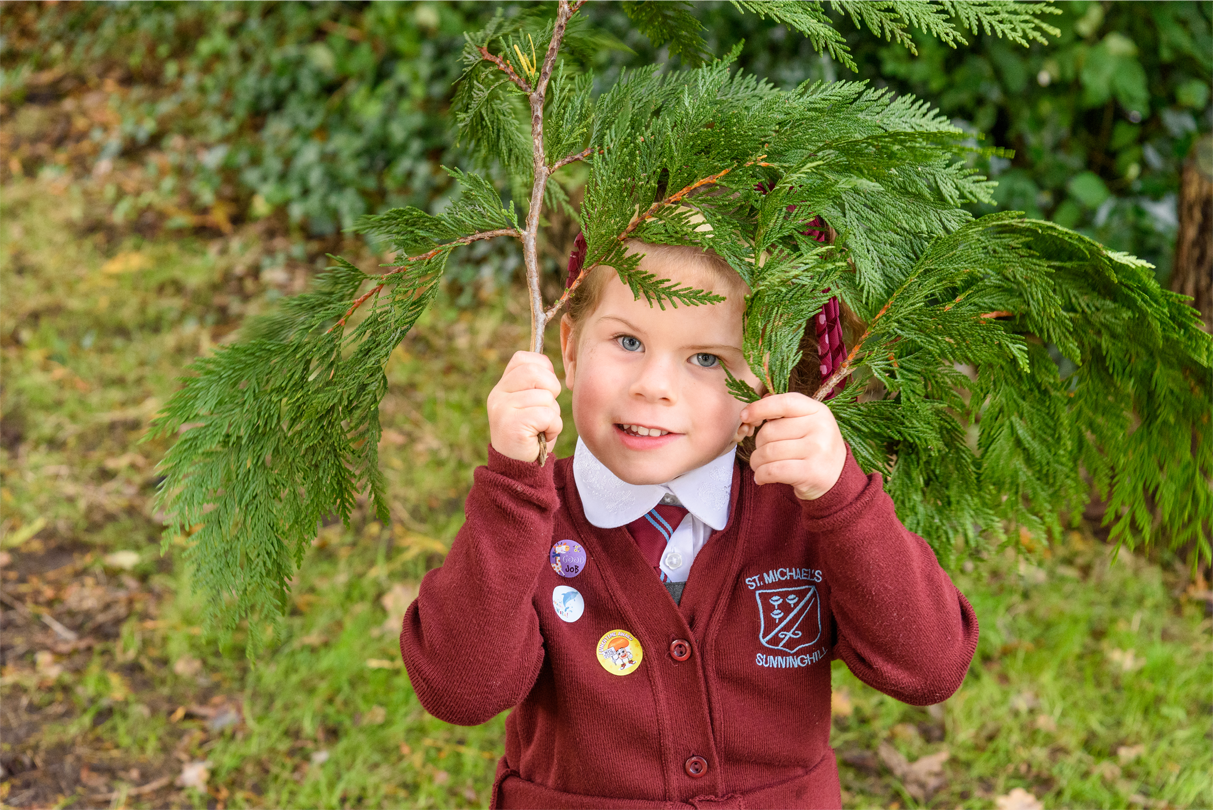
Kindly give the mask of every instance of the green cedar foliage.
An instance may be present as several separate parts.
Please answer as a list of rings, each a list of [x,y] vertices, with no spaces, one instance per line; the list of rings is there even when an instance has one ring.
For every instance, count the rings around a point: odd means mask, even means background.
[[[1162,538],[1194,544],[1207,561],[1213,454],[1208,409],[1213,348],[1184,300],[1159,288],[1147,264],[1051,224],[1008,213],[974,219],[965,205],[991,202],[993,184],[969,166],[971,139],[924,102],[856,82],[810,82],[787,92],[731,67],[738,51],[690,70],[632,70],[595,96],[583,51],[611,45],[580,25],[575,8],[562,3],[558,18],[500,17],[466,39],[465,69],[452,110],[460,141],[486,166],[503,168],[513,198],[532,206],[563,205],[579,220],[587,243],[586,273],[601,264],[656,307],[702,305],[719,299],[643,272],[624,240],[698,246],[716,251],[749,283],[744,336],[745,359],[769,391],[785,392],[806,322],[835,294],[866,324],[844,365],[817,395],[846,380],[831,408],[863,468],[882,470],[902,520],[946,559],[1018,524],[1060,533],[1060,513],[1079,514],[1088,497],[1084,469],[1108,499],[1114,536],[1131,544]],[[186,533],[197,581],[229,626],[243,618],[274,618],[319,521],[332,513],[349,522],[359,493],[368,492],[380,518],[386,520],[376,455],[386,358],[428,304],[453,248],[497,236],[526,237],[513,208],[485,177],[449,169],[464,195],[439,215],[408,207],[365,219],[361,225],[399,251],[399,265],[383,275],[368,276],[341,260],[308,293],[248,327],[244,339],[199,362],[155,425],[160,434],[183,433],[166,458],[160,502],[169,519],[165,540]],[[881,35],[899,40],[912,24],[954,43],[977,26],[1025,44],[1045,31],[1037,5],[881,2],[836,5]],[[581,159],[591,166],[580,210],[573,210],[559,182],[533,184],[535,142],[529,112],[546,67],[552,69],[543,108],[544,174]],[[741,4],[800,30],[824,51],[842,47],[821,7],[812,3]],[[642,29],[680,43],[685,55],[698,48],[684,7],[631,8]],[[812,211],[837,233],[831,245],[818,244],[801,234]],[[569,21],[554,66],[542,63],[561,21]],[[730,372],[729,389],[743,400],[758,396]],[[558,314],[559,303],[533,317],[539,329]],[[346,320],[367,300],[364,320],[351,329]]]

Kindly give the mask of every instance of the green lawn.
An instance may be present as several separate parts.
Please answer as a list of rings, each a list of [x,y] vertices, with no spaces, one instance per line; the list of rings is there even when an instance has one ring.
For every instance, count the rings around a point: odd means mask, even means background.
[[[451,289],[398,350],[389,367],[383,457],[393,505],[391,526],[365,521],[324,527],[295,584],[292,612],[255,668],[244,659],[242,640],[208,638],[178,550],[159,555],[159,524],[151,506],[161,445],[137,443],[186,363],[228,337],[239,320],[299,286],[317,266],[310,250],[256,223],[209,241],[165,232],[147,241],[112,223],[100,188],[47,175],[38,180],[9,179],[3,192],[0,468],[4,609],[0,799],[11,806],[410,807],[485,806],[502,734],[501,718],[473,730],[448,726],[425,714],[399,665],[398,619],[425,570],[438,564],[462,520],[462,502],[488,441],[483,401],[512,350],[525,344],[526,312],[490,294],[474,312],[454,306]],[[983,631],[978,655],[960,692],[940,707],[913,708],[871,691],[836,663],[835,734],[847,806],[991,807],[1017,787],[1051,807],[1213,807],[1213,650],[1207,584],[1191,584],[1181,567],[1110,551],[1084,530],[1049,550],[995,552],[954,576],[977,610]],[[176,783],[183,774],[206,792]],[[556,452],[572,452],[569,434]]]

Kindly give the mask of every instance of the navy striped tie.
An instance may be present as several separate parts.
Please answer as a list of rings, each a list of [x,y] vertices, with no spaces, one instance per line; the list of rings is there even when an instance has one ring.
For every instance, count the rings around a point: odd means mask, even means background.
[[[679,525],[689,512],[685,507],[673,505],[659,504],[637,520],[627,524],[627,528],[638,546],[644,558],[654,569],[662,580],[667,579],[660,569],[660,562],[668,542]]]

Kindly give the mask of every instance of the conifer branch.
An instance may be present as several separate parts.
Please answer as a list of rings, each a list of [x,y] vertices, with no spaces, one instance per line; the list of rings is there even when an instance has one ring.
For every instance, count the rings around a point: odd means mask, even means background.
[[[454,247],[501,236],[512,236],[517,238],[522,235],[515,229],[497,229],[492,231],[482,232],[459,238],[435,248],[429,252],[408,258],[402,263],[393,267],[388,273],[382,274],[386,277],[406,271],[409,267],[432,259],[444,250],[448,250]],[[356,299],[345,313],[326,333],[340,327],[344,327],[348,319],[363,303],[383,290],[385,283],[381,283],[365,294]]]
[[[660,201],[655,202],[642,214],[633,219],[618,237],[619,242],[625,241],[628,237],[641,223],[650,219],[665,206],[676,204],[696,190],[705,186],[715,184],[721,179],[732,172],[737,167],[730,167],[712,175],[699,179]],[[747,162],[742,166],[771,166],[762,160],[767,157],[764,153],[753,160]]]
[[[516,73],[511,65],[503,59],[489,52],[486,46],[480,46],[479,51],[484,59],[493,63],[509,77],[511,81],[525,93],[529,94],[533,91],[529,84]]]
[[[591,145],[581,152],[569,155],[553,164],[549,169],[549,174],[553,174],[559,169],[572,163],[584,160],[592,154],[602,151]]]

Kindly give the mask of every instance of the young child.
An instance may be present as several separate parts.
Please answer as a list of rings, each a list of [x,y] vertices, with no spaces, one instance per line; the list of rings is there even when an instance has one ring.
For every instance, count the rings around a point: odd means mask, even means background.
[[[916,706],[941,702],[959,688],[977,644],[977,618],[924,541],[899,524],[879,473],[861,472],[826,406],[798,392],[771,396],[747,405],[728,394],[723,367],[760,389],[741,353],[745,284],[719,257],[695,248],[633,244],[647,272],[727,296],[722,304],[661,309],[636,299],[610,268],[597,268],[584,280],[560,326],[564,371],[579,439],[574,456],[539,466],[537,436],[544,433],[551,448],[562,430],[558,378],[545,355],[517,352],[487,400],[491,445],[466,502],[467,519],[442,567],[428,573],[404,619],[401,652],[417,696],[433,716],[460,725],[477,725],[508,709],[506,746],[491,796],[494,807],[582,808],[841,807],[837,764],[828,742],[831,719],[830,660],[840,657],[862,681]],[[748,464],[736,458],[737,446],[760,426]]]

